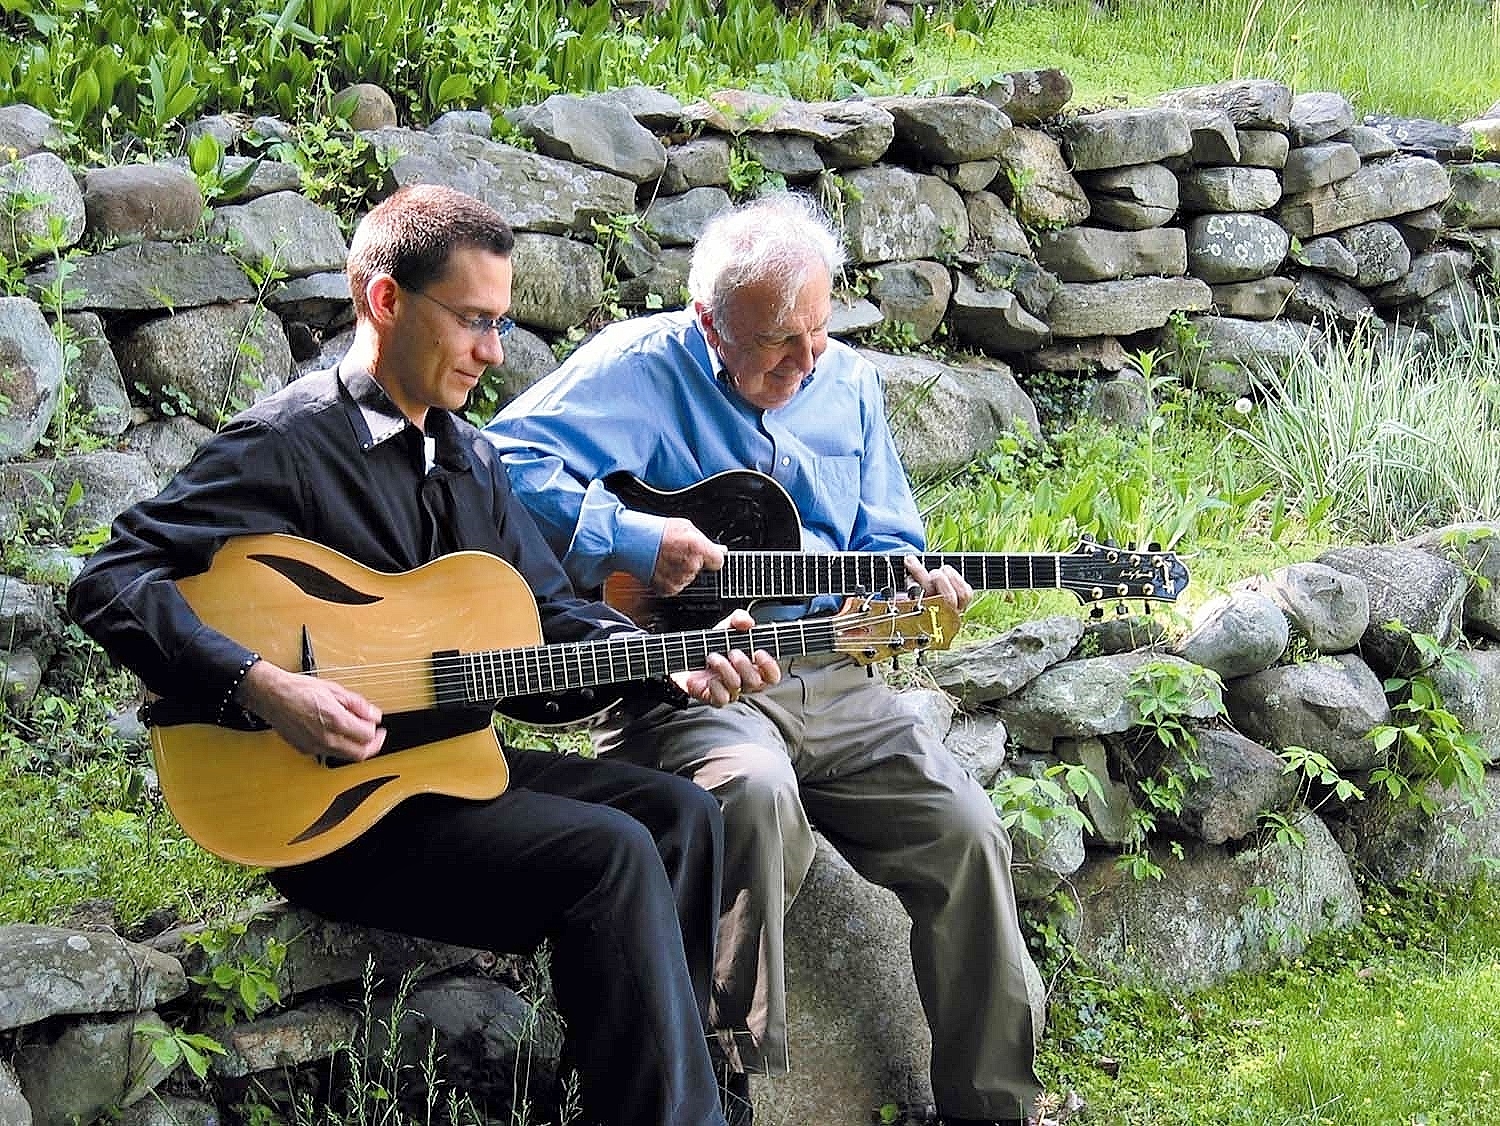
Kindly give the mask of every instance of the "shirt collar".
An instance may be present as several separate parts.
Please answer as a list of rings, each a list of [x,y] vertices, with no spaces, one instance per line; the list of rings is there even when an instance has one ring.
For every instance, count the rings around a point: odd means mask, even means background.
[[[362,367],[340,364],[338,376],[357,410],[365,432],[360,446],[367,453],[409,429],[417,429],[399,409],[369,371]],[[422,434],[426,466],[430,470],[434,464],[451,469],[463,469],[469,466],[467,454],[460,446],[453,420],[447,411],[435,407],[428,410],[426,432]]]
[[[405,430],[411,423],[395,405],[380,385],[365,368],[341,364],[338,370],[339,379],[356,407],[366,433],[360,447],[367,452]]]

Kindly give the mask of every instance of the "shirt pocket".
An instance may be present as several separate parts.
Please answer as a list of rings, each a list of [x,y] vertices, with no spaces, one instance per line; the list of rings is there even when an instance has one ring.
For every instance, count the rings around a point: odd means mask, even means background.
[[[821,509],[828,514],[833,528],[838,532],[841,543],[846,543],[855,523],[860,503],[861,458],[857,456],[821,456],[816,461],[816,490]]]

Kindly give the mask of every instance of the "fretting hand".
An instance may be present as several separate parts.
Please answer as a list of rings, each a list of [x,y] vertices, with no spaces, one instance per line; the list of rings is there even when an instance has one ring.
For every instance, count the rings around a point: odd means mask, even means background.
[[[674,595],[681,591],[703,570],[718,570],[724,565],[725,549],[708,538],[689,520],[674,517],[666,519],[664,531],[651,578],[651,586],[662,595]]]
[[[735,702],[742,693],[758,692],[780,681],[781,671],[773,656],[765,650],[757,650],[752,654],[736,649],[727,654],[709,654],[706,668],[687,673],[676,674],[673,678],[686,693],[695,700],[718,707]],[[755,624],[750,614],[738,609],[716,627],[749,631]]]
[[[907,573],[927,597],[940,598],[962,614],[974,597],[974,589],[953,567],[946,565],[932,571],[925,570],[918,556],[909,555],[904,558]]]

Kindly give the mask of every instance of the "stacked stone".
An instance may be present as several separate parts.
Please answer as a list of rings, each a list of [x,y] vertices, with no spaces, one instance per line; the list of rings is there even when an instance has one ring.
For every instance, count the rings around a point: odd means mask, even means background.
[[[1500,652],[1488,647],[1500,638],[1499,560],[1491,549],[1500,526],[1485,524],[1442,528],[1400,544],[1340,548],[1245,583],[1198,609],[1187,636],[1172,641],[1146,621],[1121,618],[1086,627],[1073,616],[1034,621],[961,651],[928,654],[935,681],[965,707],[946,743],[980,780],[1054,778],[1064,764],[1085,765],[1101,785],[1076,799],[1089,825],[1061,816],[1044,822],[1044,836],[1016,835],[1017,896],[1040,901],[1065,883],[1082,906],[1074,921],[1077,953],[1089,964],[1131,977],[1192,988],[1261,963],[1276,947],[1265,940],[1290,929],[1305,938],[1358,919],[1360,903],[1353,865],[1392,885],[1415,876],[1460,885],[1474,876],[1500,841]],[[1370,773],[1388,760],[1369,735],[1394,719],[1382,685],[1386,678],[1428,676],[1487,764],[1479,808],[1434,782],[1427,786],[1428,814],[1368,783]],[[1139,824],[1141,781],[1166,762],[1187,782],[1179,809],[1153,813],[1177,843],[1151,842],[1149,856],[1172,874],[1164,881],[1122,879],[1117,859]],[[1168,749],[1144,732],[1129,690],[1147,664],[1200,687],[1178,716],[1193,734],[1195,773],[1182,770],[1182,745]],[[1324,794],[1315,813],[1300,807],[1299,780],[1276,751],[1294,746],[1314,751],[1365,792],[1360,800]],[[1417,636],[1465,647],[1468,667],[1441,666]],[[1290,818],[1298,842],[1264,833],[1267,815]],[[1274,905],[1254,906],[1255,887],[1276,889]],[[1316,659],[1288,659],[1291,641]]]
[[[122,938],[109,918],[82,920],[79,926],[0,925],[0,1122],[8,1126],[58,1126],[107,1120],[126,1126],[213,1126],[228,1119],[225,1109],[249,1095],[289,1112],[294,1099],[331,1073],[336,1055],[362,1043],[362,1021],[384,1025],[369,1046],[373,1057],[381,1054],[398,995],[405,989],[398,1050],[403,1075],[393,1094],[413,1096],[431,1040],[440,1058],[436,1079],[462,1088],[477,1103],[508,1107],[518,1090],[541,1105],[550,1105],[563,1032],[554,1014],[534,1007],[499,979],[495,956],[371,929],[334,923],[283,903],[272,903],[225,924],[238,933],[226,953],[209,957],[202,925],[170,930],[140,942]],[[250,965],[271,974],[268,949],[273,941],[284,949],[275,977],[283,1006],[247,1016],[216,1000],[211,983],[216,968]],[[178,1033],[210,1036],[224,1051],[206,1053],[208,1088],[192,1079],[181,1053],[158,1055],[152,1047]],[[372,1058],[367,1074],[389,1080]]]
[[[1107,110],[1074,118],[1061,128],[1064,150],[1090,202],[1090,224],[1040,235],[1037,257],[1063,280],[1047,314],[1054,336],[1070,342],[1069,352],[1092,355],[1099,368],[1107,368],[1106,357],[1124,357],[1118,339],[1163,327],[1176,311],[1208,309],[1211,297],[1208,284],[1187,274],[1188,254],[1183,230],[1167,225],[1178,211],[1179,187],[1167,164],[1191,152],[1192,138],[1183,114],[1163,109]]]
[[[1383,332],[1392,324],[1450,338],[1461,335],[1482,302],[1470,279],[1476,258],[1471,250],[1435,244],[1451,219],[1450,180],[1484,182],[1483,166],[1446,168],[1438,161],[1467,158],[1458,130],[1404,119],[1370,118],[1360,125],[1348,100],[1336,93],[1316,92],[1296,96],[1278,83],[1251,80],[1178,90],[1163,96],[1161,104],[1182,110],[1192,122],[1195,144],[1189,165],[1179,169],[1181,210],[1188,229],[1189,272],[1213,284],[1213,313],[1190,318],[1204,347],[1194,371],[1198,384],[1237,395],[1248,389],[1252,361],[1283,362],[1317,340],[1323,327]],[[1484,227],[1491,210],[1482,203],[1474,212]]]

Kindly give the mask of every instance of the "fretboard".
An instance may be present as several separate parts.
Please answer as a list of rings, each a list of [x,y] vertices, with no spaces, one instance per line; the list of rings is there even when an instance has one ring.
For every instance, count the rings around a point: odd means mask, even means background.
[[[440,652],[433,654],[434,691],[438,705],[490,705],[509,698],[649,679],[705,667],[710,654],[764,649],[778,659],[831,651],[847,623],[835,618],[816,618],[743,630],[730,629],[659,634],[628,633],[594,641],[511,648],[468,653]]]
[[[826,554],[772,551],[728,552],[723,569],[704,576],[718,583],[722,598],[735,599],[811,597],[820,594],[851,594],[857,592],[902,591],[909,582],[901,554],[880,554],[849,552]],[[922,565],[929,570],[952,565],[975,590],[1040,589],[1062,587],[1059,554],[996,553],[921,554]]]

